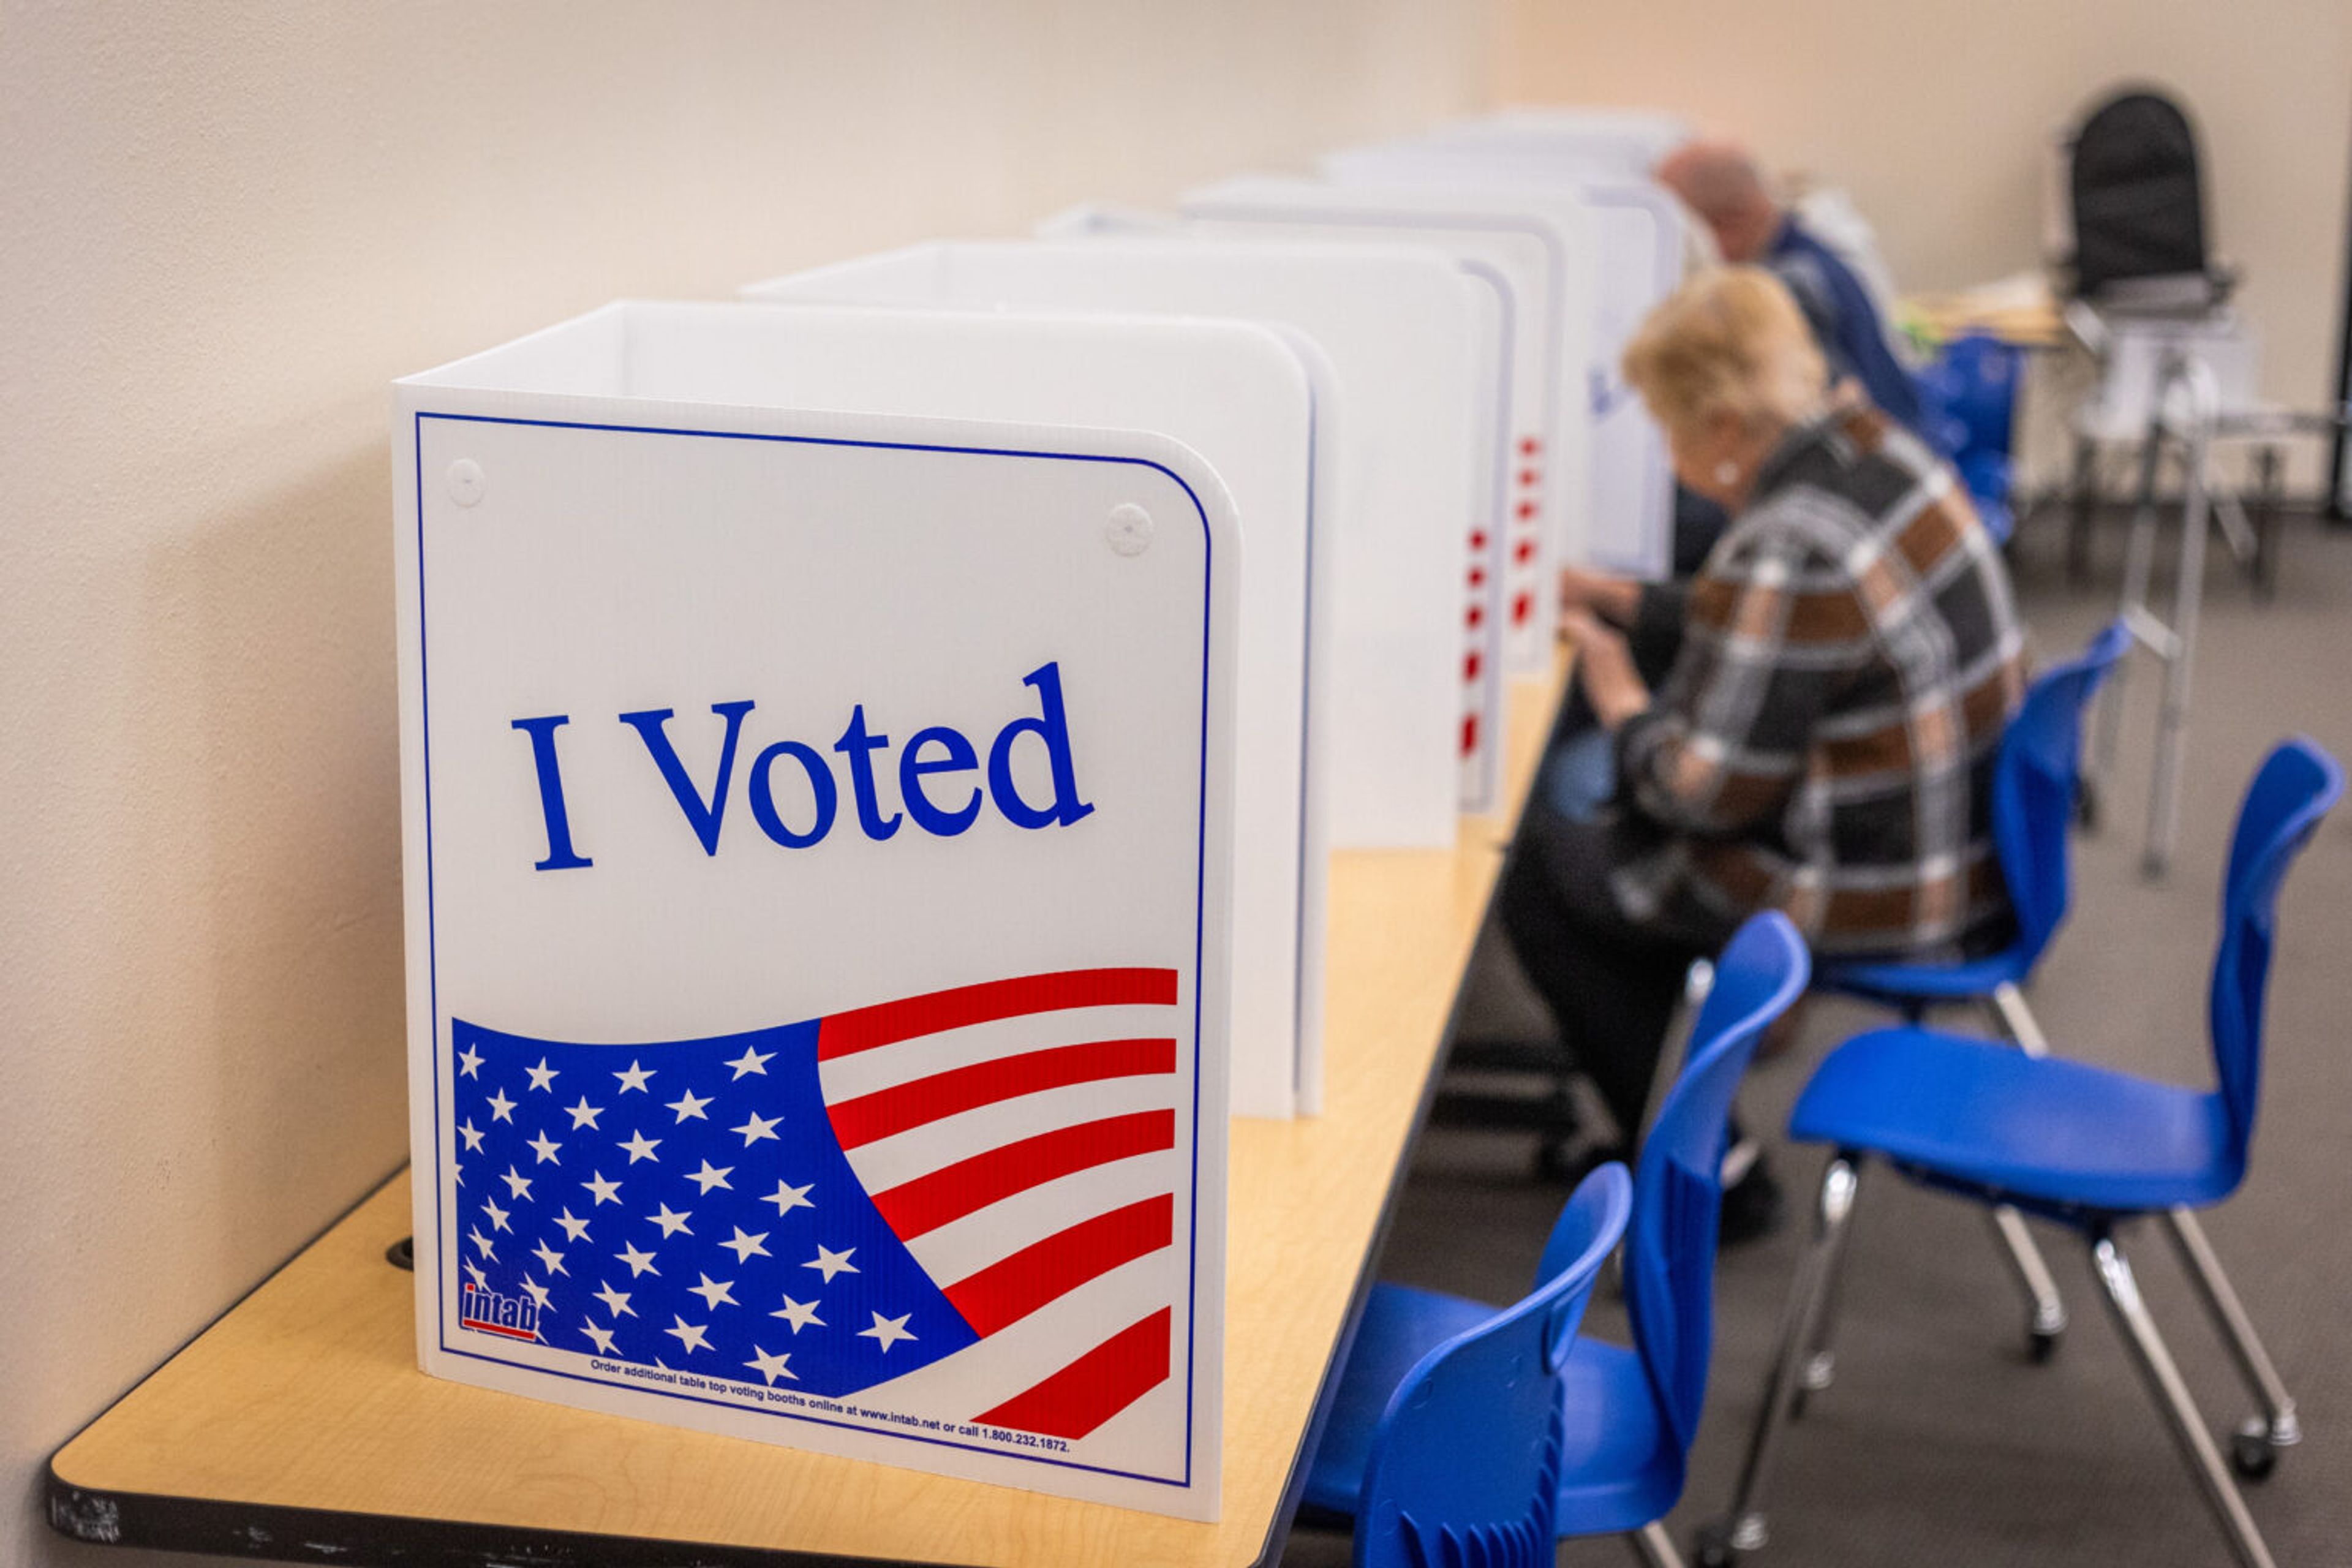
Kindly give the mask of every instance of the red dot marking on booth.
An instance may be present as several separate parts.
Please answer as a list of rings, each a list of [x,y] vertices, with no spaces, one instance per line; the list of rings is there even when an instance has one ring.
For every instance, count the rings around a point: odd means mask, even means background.
[[[1512,607],[1512,620],[1514,625],[1519,625],[1527,622],[1532,612],[1533,604],[1532,595],[1523,593],[1515,599]]]
[[[1534,457],[1541,450],[1541,443],[1538,438],[1531,437],[1525,437],[1518,441],[1518,453],[1524,457]]]
[[[1465,715],[1462,729],[1461,753],[1466,756],[1475,752],[1477,746],[1478,726],[1478,716],[1475,714]]]
[[[1482,553],[1486,550],[1488,542],[1488,535],[1483,531],[1473,531],[1469,538],[1469,546],[1474,552]]]
[[[1527,468],[1518,471],[1517,481],[1520,486],[1531,488],[1540,482],[1540,471],[1533,468]]]
[[[1465,681],[1475,682],[1478,678],[1483,667],[1483,661],[1480,653],[1475,650],[1466,655],[1465,665]]]
[[[1466,625],[1475,629],[1482,625],[1484,618],[1483,607],[1476,605],[1471,605],[1466,613]]]
[[[1521,563],[1530,561],[1536,556],[1537,542],[1533,540],[1521,540],[1514,551],[1514,559]]]
[[[1524,500],[1517,504],[1516,516],[1523,521],[1536,518],[1539,510],[1538,503],[1532,500]]]

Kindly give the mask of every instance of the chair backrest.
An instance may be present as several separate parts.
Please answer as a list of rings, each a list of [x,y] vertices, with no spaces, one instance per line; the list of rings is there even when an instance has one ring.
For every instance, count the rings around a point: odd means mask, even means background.
[[[2259,769],[2240,808],[2223,886],[2221,932],[2209,995],[2209,1020],[2221,1097],[2230,1121],[2235,1179],[2242,1176],[2259,1099],[2263,1004],[2274,932],[2276,897],[2288,867],[2343,792],[2343,773],[2335,758],[2309,740],[2295,737],[2275,746]]]
[[[2135,89],[2112,97],[2088,116],[2072,142],[2068,172],[2076,293],[2093,300],[2112,283],[2145,278],[2203,274],[2209,268],[2197,138],[2185,112],[2169,99],[2153,92]]]
[[[2099,686],[2131,646],[2129,630],[2120,619],[2100,631],[2078,657],[2053,667],[2035,680],[2004,732],[1996,766],[1990,811],[1995,848],[2018,926],[2017,945],[2031,966],[2064,918],[2070,900],[2069,836],[2079,786],[2082,719]]]
[[[1962,422],[1967,435],[1961,454],[1985,453],[2006,457],[2011,449],[2016,399],[2024,351],[1984,332],[1971,331],[1956,338],[1944,348],[1937,362],[1946,413]]]
[[[1633,1338],[1680,1457],[1695,1436],[1704,1399],[1712,1349],[1712,1294],[1727,1126],[1735,1090],[1764,1031],[1803,993],[1810,979],[1809,953],[1794,926],[1779,911],[1765,911],[1746,921],[1717,961],[1711,990],[1693,1026],[1686,1060],[1641,1150],[1623,1268]],[[1556,1237],[1541,1265],[1549,1270],[1563,1247]]]
[[[2006,544],[2014,525],[2011,506],[2012,425],[2023,351],[1982,331],[1969,331],[1947,343],[1932,363],[1913,377],[1921,402],[1921,430],[1960,476],[1979,518],[1997,543]]]
[[[1523,1300],[1424,1354],[1393,1393],[1373,1435],[1355,1523],[1354,1560],[1359,1568],[1548,1568],[1554,1562],[1563,1393],[1560,1374],[1603,1262],[1625,1232],[1633,1187],[1623,1165],[1610,1163],[1592,1172],[1571,1194],[1552,1234],[1573,1255]]]

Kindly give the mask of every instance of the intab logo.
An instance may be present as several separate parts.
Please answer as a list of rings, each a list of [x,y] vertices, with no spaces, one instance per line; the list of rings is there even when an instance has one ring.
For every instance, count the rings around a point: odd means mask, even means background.
[[[461,1289],[460,1327],[524,1341],[539,1342],[539,1304],[529,1298],[503,1296],[467,1280]]]

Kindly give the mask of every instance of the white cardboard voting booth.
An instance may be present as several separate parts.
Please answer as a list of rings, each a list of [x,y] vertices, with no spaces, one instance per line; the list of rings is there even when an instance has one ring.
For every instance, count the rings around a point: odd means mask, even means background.
[[[1306,333],[1328,360],[1333,384],[1318,401],[1318,440],[1335,453],[1311,574],[1315,625],[1328,624],[1331,671],[1307,697],[1313,772],[1328,782],[1329,844],[1341,848],[1435,847],[1453,842],[1465,790],[1455,736],[1469,740],[1470,783],[1493,784],[1497,690],[1486,680],[1467,689],[1484,706],[1465,716],[1459,599],[1433,587],[1464,576],[1464,541],[1474,530],[1479,462],[1474,441],[1495,384],[1478,379],[1480,316],[1476,285],[1424,250],[1209,244],[1183,237],[1116,236],[1090,240],[941,242],[846,262],[757,285],[744,291],[752,299],[1181,312],[1278,321]],[[1242,694],[1245,730],[1253,703],[1302,724],[1298,693],[1253,677]],[[1299,593],[1298,578],[1252,572],[1244,604],[1258,592]],[[1242,521],[1255,560],[1256,527],[1244,505]]]
[[[1459,623],[1461,703],[1459,714],[1460,811],[1473,815],[1489,815],[1500,805],[1503,679],[1503,591],[1507,527],[1506,504],[1513,464],[1509,426],[1515,344],[1511,336],[1516,312],[1511,279],[1487,263],[1412,239],[1405,247],[1450,261],[1475,296],[1477,348],[1473,413],[1471,521]],[[1034,231],[1039,241],[1124,240],[1190,241],[1208,248],[1234,241],[1284,257],[1286,265],[1334,253],[1328,243],[1301,245],[1284,240],[1264,226],[1234,225],[1211,240],[1212,225],[1192,222],[1170,214],[1111,204],[1079,204],[1041,219]],[[1365,255],[1394,251],[1395,247],[1374,244],[1340,247]],[[1347,329],[1326,325],[1322,335],[1349,335]],[[1397,317],[1392,310],[1385,317],[1393,337]],[[1314,307],[1318,317],[1326,301],[1318,295]]]
[[[1172,335],[1162,321],[1133,320],[1119,357],[1100,357],[1100,322],[1004,315],[759,306],[651,306],[664,326],[634,353],[640,377],[688,373],[713,395],[730,389],[832,409],[1081,423],[1158,430],[1208,458],[1234,502],[1250,560],[1236,611],[1237,659],[1249,675],[1235,707],[1233,1108],[1237,1114],[1285,1118],[1319,1098],[1325,854],[1321,780],[1308,770],[1307,693],[1322,684],[1307,607],[1318,531],[1311,517],[1318,447],[1317,355],[1256,325],[1201,322]],[[745,341],[767,345],[760,353],[737,349]]]
[[[427,1373],[570,1405],[1187,1517],[1213,1518],[1218,1496],[1239,532],[1226,489],[1203,457],[1164,435],[1041,417],[1014,426],[821,409],[801,396],[803,365],[827,352],[776,310],[624,305],[398,384],[394,426],[419,1351]],[[1307,400],[1293,360],[1249,328],[1108,321],[1064,324],[1097,381],[1203,384],[1304,426]],[[874,359],[905,359],[909,340],[876,337]]]
[[[1675,485],[1662,434],[1622,378],[1622,353],[1651,309],[1680,284],[1688,246],[1683,207],[1644,172],[1615,170],[1593,161],[1591,148],[1576,135],[1521,130],[1513,133],[1406,142],[1333,153],[1321,161],[1325,174],[1342,184],[1390,190],[1473,192],[1485,200],[1515,203],[1541,213],[1572,203],[1584,212],[1592,254],[1588,374],[1582,391],[1591,441],[1589,521],[1580,535],[1565,530],[1555,540],[1564,558],[1648,579],[1670,574]]]
[[[1553,203],[1545,213],[1486,197],[1423,190],[1360,189],[1292,178],[1248,176],[1190,193],[1180,207],[1206,234],[1222,237],[1248,234],[1425,244],[1489,273],[1509,302],[1512,386],[1500,591],[1505,667],[1528,675],[1547,668],[1556,608],[1549,567],[1554,540],[1580,536],[1585,498],[1586,434],[1580,398],[1570,396],[1587,358],[1585,336],[1591,312],[1573,303],[1586,297],[1591,248],[1573,203]]]

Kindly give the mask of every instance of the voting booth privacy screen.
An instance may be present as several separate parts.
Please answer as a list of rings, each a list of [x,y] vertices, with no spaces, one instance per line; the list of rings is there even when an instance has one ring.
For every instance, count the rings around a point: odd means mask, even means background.
[[[1219,1509],[1228,1120],[1320,1114],[1329,852],[1447,848],[1498,796],[1503,679],[1550,667],[1555,568],[1564,561],[1655,569],[1669,520],[1657,432],[1612,378],[1623,335],[1675,276],[1680,219],[1624,160],[1657,126],[1509,121],[1460,139],[1335,154],[1328,181],[1243,178],[1192,194],[1179,216],[1079,208],[1030,241],[939,242],[768,279],[737,303],[624,302],[396,384],[394,438],[418,1351],[425,1372],[521,1396],[1196,1520]]]
[[[1233,988],[1234,1110],[1247,1115],[1286,1117],[1320,1089],[1315,1012],[1321,999],[1323,840],[1317,776],[1309,776],[1319,662],[1311,656],[1307,551],[1319,533],[1310,523],[1320,429],[1314,364],[1289,340],[1263,327],[1232,321],[1082,320],[1027,313],[668,304],[631,307],[630,369],[640,391],[693,387],[709,395],[793,400],[806,407],[1047,422],[1068,421],[1151,430],[1173,438],[1209,463],[1235,508],[1250,557],[1234,615],[1237,665],[1249,674],[1235,696],[1234,752]],[[997,614],[1024,613],[1015,596],[998,603]]]
[[[1461,676],[1459,608],[1430,586],[1465,570],[1464,540],[1491,522],[1482,511],[1489,456],[1473,443],[1493,438],[1493,381],[1479,375],[1483,330],[1476,283],[1423,248],[1210,243],[1184,234],[1101,235],[1083,241],[938,242],[757,283],[745,295],[758,300],[858,301],[982,310],[1109,310],[1227,317],[1275,324],[1301,336],[1316,387],[1314,441],[1322,462],[1306,548],[1237,496],[1253,564],[1244,593],[1310,603],[1322,669],[1311,687],[1244,688],[1242,705],[1286,703],[1290,731],[1308,726],[1335,847],[1428,847],[1452,843],[1461,809],[1484,809],[1492,796],[1499,687],[1486,667],[1467,685]],[[1451,764],[1460,735],[1475,766]]]
[[[811,411],[789,399],[785,340],[692,333],[684,318],[625,305],[398,385],[394,426],[419,1351],[429,1373],[585,1407],[1194,1518],[1216,1512],[1228,1053],[1231,761],[1240,540],[1223,485],[1201,457],[1159,433]],[[1092,352],[1115,366],[1136,336],[1104,323]]]
[[[1638,118],[1627,125],[1494,121],[1420,142],[1338,151],[1320,160],[1325,175],[1345,186],[1466,193],[1540,214],[1567,206],[1580,215],[1589,263],[1580,278],[1586,331],[1582,384],[1565,393],[1586,436],[1589,458],[1582,526],[1556,538],[1562,557],[1648,579],[1666,576],[1672,557],[1673,482],[1661,432],[1622,376],[1622,356],[1642,319],[1680,282],[1689,242],[1680,203],[1640,169],[1612,167],[1619,154],[1647,148],[1650,127]]]
[[[1583,277],[1591,254],[1577,232],[1581,213],[1566,202],[1543,214],[1430,191],[1360,191],[1304,180],[1244,176],[1186,195],[1181,208],[1201,232],[1221,237],[1246,235],[1431,247],[1488,280],[1504,305],[1504,350],[1495,369],[1507,379],[1504,437],[1491,491],[1497,520],[1490,530],[1495,553],[1473,547],[1497,573],[1501,657],[1511,672],[1535,674],[1550,659],[1553,596],[1546,586],[1558,539],[1581,533],[1587,461],[1580,413],[1570,395],[1580,384],[1585,327]]]

